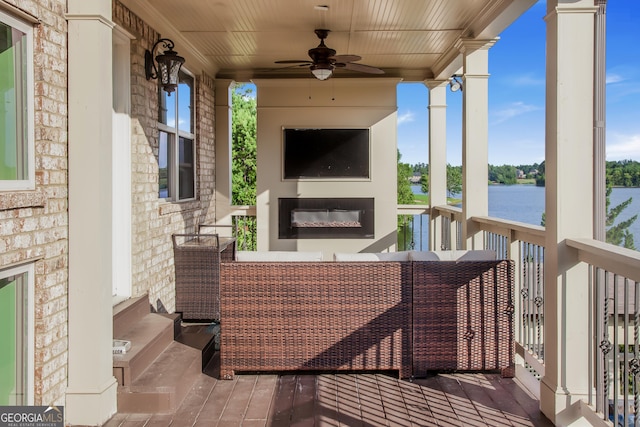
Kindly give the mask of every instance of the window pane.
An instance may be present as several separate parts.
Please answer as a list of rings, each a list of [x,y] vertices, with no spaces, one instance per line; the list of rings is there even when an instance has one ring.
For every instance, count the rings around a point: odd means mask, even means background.
[[[170,193],[169,166],[171,156],[170,151],[170,134],[161,131],[159,134],[159,151],[158,155],[159,171],[159,198],[170,198]]]
[[[27,95],[26,84],[27,80],[26,67],[27,51],[26,34],[0,22],[0,180],[23,180],[28,179],[27,154],[27,134],[28,130],[27,121]]]
[[[180,137],[179,141],[179,199],[186,199],[195,197],[194,180],[194,169],[193,142],[192,140]]]
[[[158,87],[158,97],[159,101],[158,120],[161,123],[171,127],[175,127],[176,123],[176,96],[170,96],[170,93],[165,92],[159,84]]]
[[[28,366],[27,357],[28,353],[27,342],[27,302],[26,298],[27,272],[16,276],[0,278],[0,339],[2,340],[4,349],[0,354],[0,394],[0,405],[27,405],[27,373]]]
[[[193,133],[193,107],[192,109],[193,101],[193,78],[181,72],[180,77],[180,82],[178,88],[178,113],[179,119],[178,126],[180,131],[184,131],[189,133]]]

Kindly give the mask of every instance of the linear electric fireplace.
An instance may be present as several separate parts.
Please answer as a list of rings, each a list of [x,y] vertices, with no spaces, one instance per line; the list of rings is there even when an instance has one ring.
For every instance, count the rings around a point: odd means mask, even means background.
[[[374,198],[279,198],[279,239],[315,239],[344,238],[365,239],[374,238]]]

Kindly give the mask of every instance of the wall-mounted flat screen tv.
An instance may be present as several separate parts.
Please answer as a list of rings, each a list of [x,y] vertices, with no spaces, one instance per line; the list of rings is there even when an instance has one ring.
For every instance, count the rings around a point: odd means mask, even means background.
[[[283,179],[338,179],[342,178],[355,179],[370,179],[370,130],[366,128],[327,128],[323,129],[303,128],[284,128],[283,133]]]

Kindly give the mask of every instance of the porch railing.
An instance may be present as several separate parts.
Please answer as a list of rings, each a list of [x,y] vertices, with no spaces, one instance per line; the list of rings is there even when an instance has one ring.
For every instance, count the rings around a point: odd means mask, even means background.
[[[429,209],[428,205],[400,205],[397,207],[398,223],[398,229],[397,250],[428,250],[429,246]]]
[[[218,231],[221,235],[236,237],[236,246],[237,250],[250,251],[255,251],[257,248],[257,227],[256,206],[232,206],[232,210],[229,215],[231,223],[222,225],[222,229]]]
[[[439,221],[440,239],[440,250],[462,249],[462,222],[463,216],[462,211],[460,208],[448,205],[444,205],[442,206],[435,206],[431,209],[434,220]]]
[[[593,296],[592,321],[595,332],[593,348],[594,371],[588,373],[595,385],[595,390],[589,395],[589,402],[605,420],[618,420],[617,425],[625,426],[636,425],[640,409],[640,252],[627,249],[589,239],[569,239],[566,244],[577,251],[578,259],[590,266],[589,290]]]
[[[516,302],[515,312],[516,326],[515,333],[516,351],[520,365],[525,368],[522,374],[531,375],[533,379],[540,379],[544,374],[544,236],[545,231],[544,227],[489,217],[473,217],[472,220],[483,233],[484,248],[495,250],[499,258],[515,260],[517,275],[515,279],[515,294],[519,296]]]

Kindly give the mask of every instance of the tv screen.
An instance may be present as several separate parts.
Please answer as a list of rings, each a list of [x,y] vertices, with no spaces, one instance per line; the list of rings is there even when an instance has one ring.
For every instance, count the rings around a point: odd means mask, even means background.
[[[342,128],[318,129],[284,128],[283,133],[283,173],[284,179],[344,178],[370,178],[370,144],[369,129],[362,129]]]

